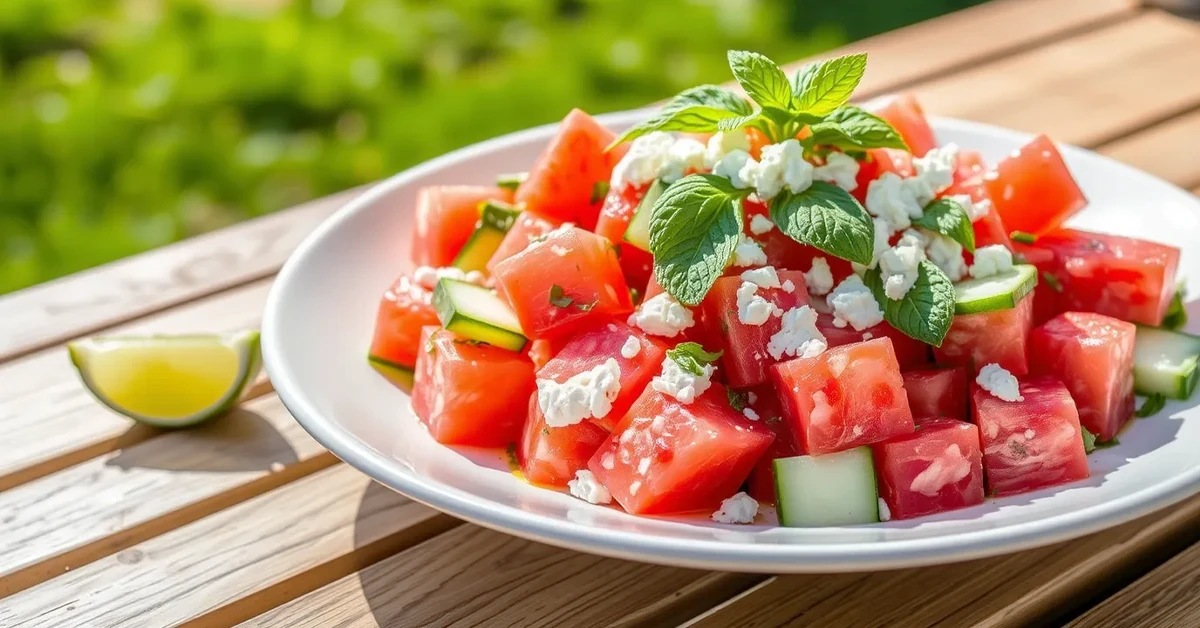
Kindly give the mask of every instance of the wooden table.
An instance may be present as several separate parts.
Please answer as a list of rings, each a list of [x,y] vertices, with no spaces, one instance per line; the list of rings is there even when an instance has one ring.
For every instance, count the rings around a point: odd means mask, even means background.
[[[926,569],[828,576],[768,576],[705,572],[632,563],[552,548],[459,522],[376,485],[323,450],[291,418],[263,377],[236,415],[197,430],[167,433],[136,426],[95,403],[68,364],[62,341],[88,334],[235,330],[256,326],[272,276],[299,240],[355,192],[348,192],[11,295],[0,305],[0,626],[283,626],[757,626],[1011,626],[1200,625],[1200,497],[1118,528],[1064,544],[997,558]],[[1001,0],[855,44],[872,55],[864,93],[913,89],[930,111],[1032,131],[1091,148],[1200,193],[1200,24],[1120,0]]]

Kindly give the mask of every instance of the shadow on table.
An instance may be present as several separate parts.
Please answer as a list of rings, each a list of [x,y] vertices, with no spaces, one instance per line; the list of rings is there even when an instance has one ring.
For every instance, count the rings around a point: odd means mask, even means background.
[[[358,571],[353,577],[357,578],[367,607],[375,625],[383,627],[415,625],[427,626],[425,623],[410,623],[406,617],[404,599],[409,592],[402,590],[399,583],[408,571],[422,566],[397,567],[396,561],[389,561],[387,556],[379,562]],[[354,531],[355,548],[359,549],[375,541],[377,535],[372,532],[378,524],[374,521],[379,514],[392,508],[398,503],[408,501],[406,497],[372,480],[367,487],[360,501]]]
[[[147,439],[143,431],[155,429],[137,423],[119,439],[131,441],[144,441],[124,449],[106,464],[126,469],[133,468],[149,468],[178,471],[231,472],[271,470],[297,463],[298,457],[291,445],[271,423],[255,412],[241,408],[236,408],[229,413],[200,426],[179,431],[159,430],[156,437]]]

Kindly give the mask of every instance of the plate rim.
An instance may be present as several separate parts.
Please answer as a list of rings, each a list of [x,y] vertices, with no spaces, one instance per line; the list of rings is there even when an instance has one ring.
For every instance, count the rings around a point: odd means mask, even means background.
[[[342,222],[385,197],[394,188],[456,161],[551,131],[557,122],[505,134],[455,150],[387,177],[344,205],[320,223],[287,258],[269,289],[261,325],[263,360],[279,399],[302,427],[332,454],[377,482],[427,506],[484,527],[527,539],[579,551],[628,560],[699,569],[767,573],[833,573],[929,566],[1006,554],[1069,540],[1116,526],[1182,501],[1200,490],[1200,465],[1184,473],[1111,500],[1065,513],[988,529],[878,542],[754,543],[660,536],[593,526],[522,510],[464,493],[455,487],[426,479],[335,426],[306,397],[283,357],[283,341],[276,329],[287,287],[293,284],[301,259]],[[1008,139],[1029,139],[1036,135],[987,124],[945,117],[929,116],[935,130],[956,129]],[[1101,160],[1131,176],[1171,187],[1191,198],[1190,194],[1169,182],[1111,158],[1057,141],[1063,152]],[[605,126],[623,126],[650,114],[652,107],[595,116]]]

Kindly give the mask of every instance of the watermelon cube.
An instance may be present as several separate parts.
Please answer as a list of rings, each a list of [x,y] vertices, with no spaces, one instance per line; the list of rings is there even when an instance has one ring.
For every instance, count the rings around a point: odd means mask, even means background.
[[[1111,440],[1135,411],[1133,372],[1135,325],[1102,314],[1066,312],[1032,331],[1030,338],[1030,360],[1032,374],[1054,376],[1064,382],[1077,407],[1080,423],[1096,436],[1099,443]]]
[[[471,236],[480,217],[480,205],[487,201],[508,202],[512,200],[512,192],[501,188],[478,186],[435,186],[418,189],[411,241],[411,256],[415,266],[445,267],[450,265]]]
[[[776,500],[775,483],[773,464],[775,459],[793,457],[801,454],[793,442],[792,436],[782,418],[782,410],[780,402],[771,383],[747,390],[748,401],[747,406],[760,421],[777,435],[770,447],[755,465],[747,481],[747,493],[760,503],[774,504]]]
[[[984,468],[989,488],[996,495],[1011,495],[1088,478],[1089,474],[1077,409],[1065,385],[1053,377],[1038,377],[1019,381],[1019,391],[1024,400],[1011,402],[1000,399],[976,384],[972,384],[973,420],[979,428],[984,460]]]
[[[1058,296],[1062,289],[1055,276],[1058,268],[1057,263],[1057,257],[1051,249],[1036,244],[1027,244],[1014,242],[1012,246],[1014,257],[1020,256],[1024,262],[1035,266],[1039,274],[1039,278],[1033,293],[1033,325],[1038,326],[1049,320],[1059,313]]]
[[[1016,375],[1025,375],[1028,371],[1026,352],[1028,335],[1032,328],[1032,315],[1033,299],[1026,296],[1013,308],[970,314],[955,315],[941,346],[933,349],[935,359],[938,364],[950,366],[963,365],[968,367],[971,373],[975,373],[986,364],[995,363]]]
[[[647,387],[615,429],[588,462],[588,468],[627,512],[634,514],[655,514],[715,511],[724,499],[736,493],[756,463],[776,438],[761,422],[753,422],[731,408],[724,386],[715,384],[688,405]]]
[[[587,461],[608,437],[609,432],[593,421],[583,421],[569,426],[551,427],[547,425],[538,404],[537,394],[530,396],[527,417],[518,452],[518,459],[523,474],[528,482],[548,486],[566,487],[577,471],[587,468]]]
[[[913,421],[891,339],[877,338],[870,341],[834,347],[815,357],[794,359],[772,366],[772,375],[783,410],[783,419],[801,453],[812,455],[826,454],[883,441],[893,436],[913,432]]]
[[[905,519],[973,506],[984,501],[984,479],[978,427],[971,423],[950,419],[923,419],[917,421],[915,432],[895,437],[872,446],[876,470],[880,485],[880,495],[886,505],[891,519]]]
[[[1065,229],[1037,239],[1037,246],[1051,250],[1057,257],[1055,276],[1062,289],[1059,295],[1059,311],[1095,312],[1123,320],[1154,326],[1160,325],[1174,295],[1180,250],[1172,246],[1126,237]]]
[[[943,417],[964,420],[969,420],[968,405],[968,373],[964,366],[910,371],[902,373],[910,410],[915,418]]]
[[[834,324],[834,316],[829,313],[819,313],[815,326],[824,334],[828,347],[834,347],[863,342],[878,338],[887,338],[891,340],[894,353],[901,370],[906,370],[926,368],[931,364],[930,350],[928,345],[907,335],[884,322],[861,331],[855,330],[852,326],[838,327]],[[820,300],[818,305],[825,305]]]
[[[582,110],[572,109],[560,124],[559,132],[544,149],[531,168],[526,179],[518,188],[515,197],[516,203],[524,203],[528,209],[545,217],[564,222],[573,222],[591,230],[596,226],[602,199],[593,199],[596,183],[608,182],[619,157],[618,151],[604,151],[617,137]]]
[[[549,233],[561,225],[556,221],[550,220],[528,211],[520,213],[494,253],[485,266],[490,274],[495,272],[495,268],[499,263],[528,248],[533,241]]]
[[[996,212],[1009,229],[1040,235],[1050,232],[1087,205],[1087,200],[1074,179],[1054,142],[1045,135],[1040,135],[998,162],[994,169],[984,174],[982,179]]]
[[[520,439],[530,397],[536,389],[533,364],[526,355],[490,345],[477,343],[441,328],[429,326],[422,329],[420,347],[426,348],[418,353],[412,399],[412,409],[437,442],[448,445],[467,445],[485,447],[503,447]]]

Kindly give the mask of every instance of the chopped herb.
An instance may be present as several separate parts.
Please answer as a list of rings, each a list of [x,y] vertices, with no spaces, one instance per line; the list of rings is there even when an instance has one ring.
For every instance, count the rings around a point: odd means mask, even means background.
[[[465,345],[476,347],[478,346],[488,344],[484,342],[476,339],[462,338],[464,339],[456,339],[452,341],[454,344]]]
[[[515,472],[520,471],[521,468],[517,454],[517,445],[515,442],[509,444],[506,449],[506,455],[507,463],[511,471]]]
[[[1148,417],[1155,414],[1164,408],[1166,403],[1166,396],[1160,393],[1155,393],[1148,396],[1140,408],[1137,409],[1136,416],[1141,418]]]
[[[768,418],[766,421],[769,423],[777,423],[782,421],[782,417],[780,416],[775,416]]]
[[[528,177],[527,171],[522,173],[505,174],[499,175],[496,179],[496,185],[502,188],[515,191]]]
[[[426,346],[426,350],[428,354],[432,355],[436,354],[436,347],[431,334],[427,341]]]
[[[643,296],[642,291],[636,288],[631,287],[629,290],[631,301],[635,306],[641,303],[642,297]]]
[[[1120,440],[1115,437],[1113,439],[1100,443],[1096,443],[1096,449],[1107,448],[1115,446],[1120,444]]]
[[[542,434],[547,436],[550,435],[550,431],[548,427],[544,427],[542,430]]]
[[[1010,238],[1014,241],[1025,244],[1034,244],[1037,238],[1035,235],[1027,232],[1019,231],[1014,231],[1010,233]]]
[[[667,351],[667,357],[674,361],[685,371],[697,376],[702,376],[704,372],[704,367],[719,359],[723,352],[719,351],[715,353],[706,351],[701,345],[695,342],[684,342]]]
[[[747,397],[746,393],[736,391],[731,388],[726,388],[727,396],[730,405],[735,411],[742,412],[746,407],[747,401]]]
[[[603,200],[610,190],[610,182],[601,180],[603,181],[597,181],[593,186],[590,201],[594,204]]]
[[[1177,330],[1185,326],[1188,320],[1188,315],[1183,302],[1186,295],[1183,285],[1180,284],[1173,297],[1168,310],[1162,322],[1161,327],[1166,329]]]
[[[550,303],[555,306],[561,308],[565,308],[573,306],[581,311],[586,312],[594,308],[598,302],[598,298],[589,303],[575,303],[573,299],[567,296],[561,286],[554,284],[550,288],[549,299]]]
[[[548,234],[543,234],[536,236],[530,236],[529,239],[530,245],[537,244],[541,243],[548,239]]]
[[[1063,292],[1063,287],[1057,278],[1049,272],[1043,271],[1042,278],[1051,288],[1057,292]]]
[[[1096,448],[1096,435],[1092,433],[1085,427],[1081,426],[1081,432],[1085,453],[1088,454],[1092,453]]]

